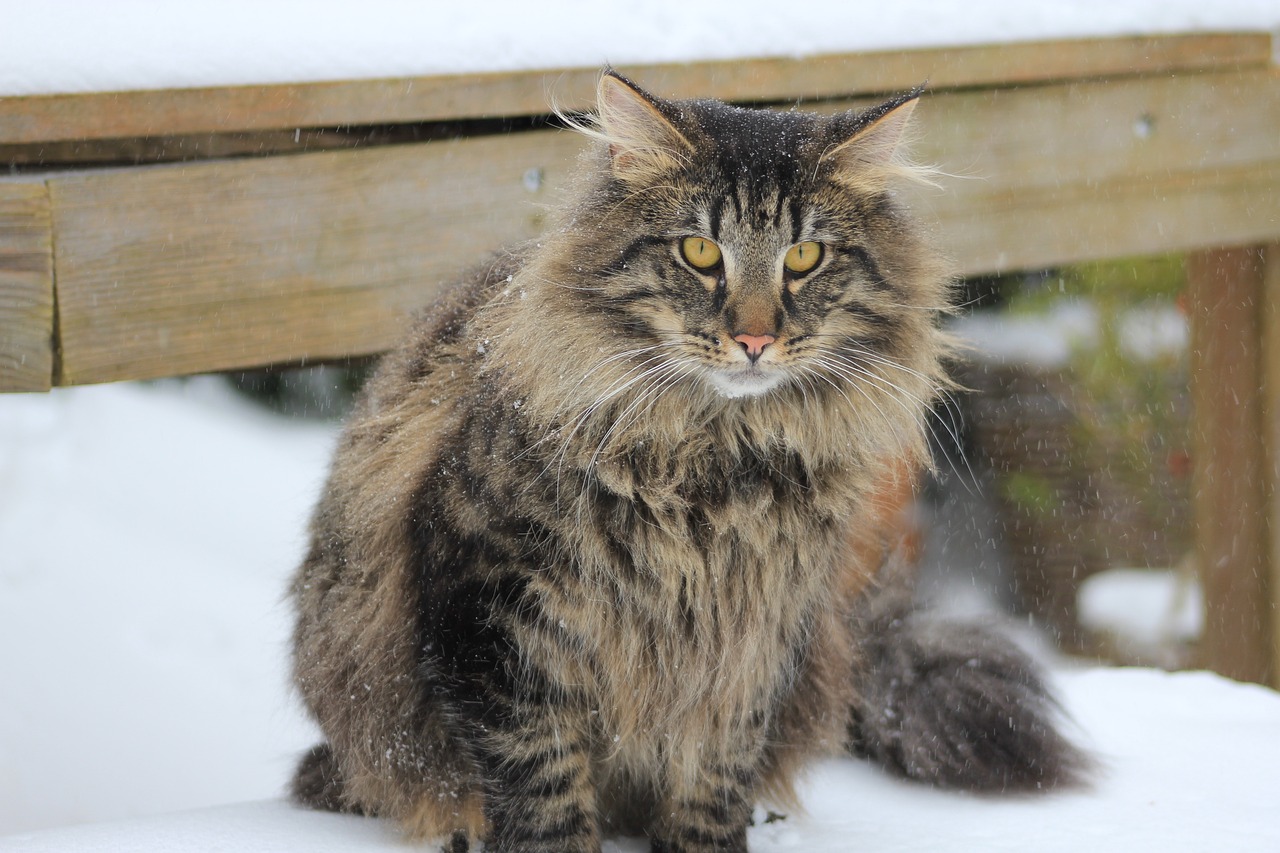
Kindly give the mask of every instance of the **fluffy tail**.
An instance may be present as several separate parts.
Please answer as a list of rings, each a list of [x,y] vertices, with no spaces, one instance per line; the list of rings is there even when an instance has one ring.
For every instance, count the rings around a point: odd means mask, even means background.
[[[317,810],[360,813],[359,809],[353,807],[345,801],[343,795],[344,787],[332,749],[328,743],[321,743],[313,748],[302,757],[292,780],[290,793],[293,800],[300,804]]]
[[[1082,784],[1092,762],[1057,730],[1059,708],[1033,661],[1006,638],[981,627],[929,620],[902,606],[891,606],[883,612],[867,615],[857,678],[858,699],[852,710],[847,748],[856,756],[868,758],[899,775],[941,787],[983,791],[1029,791]]]
[[[313,809],[364,815],[373,814],[352,801],[346,794],[347,788],[343,781],[338,763],[330,744],[322,742],[303,755],[292,780],[290,790],[291,798],[299,804]],[[440,853],[467,853],[471,848],[470,838],[473,834],[464,829],[449,831],[439,839],[443,844]],[[405,829],[413,838],[418,826],[406,825]],[[427,824],[433,827],[442,825],[437,821]],[[434,815],[424,812],[430,820]]]

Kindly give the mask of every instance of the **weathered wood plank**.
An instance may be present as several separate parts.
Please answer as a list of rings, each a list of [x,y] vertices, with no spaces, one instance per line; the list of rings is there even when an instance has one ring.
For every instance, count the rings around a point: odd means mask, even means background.
[[[956,194],[933,204],[939,244],[955,260],[957,272],[968,275],[1051,267],[1101,259],[1178,252],[1275,239],[1280,232],[1280,162],[1251,168],[1174,173],[1159,179],[1145,176],[1129,180],[1011,192],[997,196]]]
[[[318,359],[374,351],[394,342],[407,310],[428,300],[438,281],[479,260],[492,248],[537,234],[543,228],[543,179],[559,180],[573,142],[555,133],[519,140],[497,138],[356,152],[151,168],[52,178],[62,342],[61,382],[68,384],[160,376],[302,359]]]
[[[55,205],[63,383],[95,382],[373,352],[394,341],[403,311],[428,299],[437,284],[493,248],[538,234],[542,205],[561,182],[582,142],[570,133],[539,132],[416,146],[127,170],[48,178]],[[922,156],[970,178],[947,181],[946,191],[919,193],[914,201],[937,221],[938,237],[966,273],[1273,239],[1280,233],[1280,91],[1267,73],[1044,87],[1032,91],[939,94],[922,109]]]
[[[1170,171],[1208,170],[1252,165],[1280,155],[1280,78],[1273,70],[1066,84],[1011,91],[989,90],[924,97],[919,113],[923,123],[916,148],[922,161],[939,163],[944,171],[958,179],[948,184],[958,192],[996,193],[1029,187],[1050,187],[1083,179],[1093,183],[1161,175]]]
[[[1257,248],[1233,248],[1193,253],[1188,261],[1189,301],[1192,332],[1191,394],[1194,411],[1192,437],[1195,466],[1193,489],[1198,567],[1206,599],[1206,623],[1201,649],[1203,665],[1230,677],[1265,683],[1273,672],[1265,483],[1265,457],[1262,400],[1262,253]]]
[[[40,181],[11,181],[0,181],[0,391],[42,391],[51,388],[54,374],[54,299],[50,209],[46,185]]]
[[[243,179],[258,190],[219,207],[215,219],[200,212],[205,187],[180,181],[171,188],[156,180],[160,201],[127,207],[138,219],[115,222],[111,230],[93,230],[95,204],[104,196],[119,195],[108,181],[96,187],[57,185],[67,239],[59,241],[64,384],[109,381],[377,352],[395,341],[404,313],[430,298],[438,284],[490,249],[537,234],[542,224],[523,187],[526,173],[554,169],[565,160],[555,137],[542,157],[531,147],[505,152],[506,197],[479,208],[465,202],[468,195],[494,196],[496,181],[473,168],[442,189],[418,156],[365,164],[366,196],[381,200],[399,183],[432,185],[432,203],[400,195],[393,204],[377,200],[378,212],[353,210],[348,175],[323,176],[334,164],[317,168],[319,185],[301,187],[299,176]],[[1196,249],[1217,244],[1275,238],[1280,217],[1280,164],[1268,169],[1182,176],[1161,183],[1103,184],[1071,197],[1066,189],[1020,194],[1017,204],[998,210],[990,199],[955,197],[935,213],[938,240],[965,274],[1070,263],[1097,258]],[[441,256],[439,246],[460,248]]]
[[[545,114],[551,96],[570,109],[590,106],[598,69],[572,68],[499,73],[454,75],[393,79],[0,98],[0,145],[47,143],[62,140],[85,140],[432,121]],[[677,96],[760,102],[807,100],[900,90],[928,80],[935,90],[981,86],[1013,86],[1036,82],[1267,66],[1271,60],[1271,37],[1263,32],[1098,39],[908,50],[794,58],[743,59],[660,65],[630,65],[625,69],[654,91]]]
[[[921,107],[920,160],[938,164],[951,178],[943,181],[944,193],[918,193],[916,203],[940,219],[939,236],[965,273],[992,272],[1119,256],[1244,243],[1272,237],[1280,230],[1280,203],[1275,194],[1280,147],[1280,80],[1271,71],[1042,86],[1028,91],[983,91],[929,97]]]

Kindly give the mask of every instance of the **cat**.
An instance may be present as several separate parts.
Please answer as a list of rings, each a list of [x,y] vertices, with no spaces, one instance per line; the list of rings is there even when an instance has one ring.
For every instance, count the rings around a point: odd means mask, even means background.
[[[913,173],[901,150],[918,89],[867,110],[829,116],[660,99],[610,69],[599,80],[596,118],[575,123],[595,141],[557,225],[538,242],[500,256],[423,313],[402,347],[386,357],[346,427],[313,520],[309,551],[293,583],[295,684],[327,740],[301,759],[292,795],[312,807],[391,817],[413,838],[504,853],[599,851],[607,834],[647,834],[653,852],[745,851],[753,807],[761,799],[794,804],[793,777],[814,756],[851,753],[939,787],[1032,790],[1079,782],[1087,759],[1056,727],[1057,707],[1033,663],[1005,639],[983,629],[940,623],[914,613],[879,542],[877,496],[926,459],[925,410],[947,382],[942,365],[949,351],[939,321],[949,299],[950,278],[894,192]]]

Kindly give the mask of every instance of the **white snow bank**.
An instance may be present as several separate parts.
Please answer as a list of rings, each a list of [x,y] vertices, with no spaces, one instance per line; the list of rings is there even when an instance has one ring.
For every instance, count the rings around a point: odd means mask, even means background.
[[[852,761],[829,761],[813,769],[802,794],[809,813],[754,827],[750,838],[752,853],[845,853],[849,850],[1012,853],[1080,853],[1176,853],[1222,849],[1242,853],[1280,850],[1280,825],[1274,818],[1274,770],[1280,760],[1280,696],[1263,688],[1237,684],[1207,673],[1164,674],[1146,670],[1089,670],[1059,677],[1065,700],[1082,735],[1107,764],[1093,790],[1016,799],[971,796],[940,792],[887,778],[868,766]],[[234,850],[240,853],[401,853],[408,848],[390,825],[381,821],[308,812],[274,801],[0,838],[0,848],[9,853],[176,853],[180,851]],[[605,844],[605,853],[642,853],[648,848],[636,839],[615,839]]]
[[[1055,304],[1049,311],[1037,314],[1017,314],[1000,310],[976,310],[955,318],[948,327],[966,349],[966,355],[977,362],[1025,365],[1045,369],[1062,367],[1077,351],[1095,346],[1098,338],[1098,317],[1094,307],[1078,299]]]
[[[1038,313],[1025,313],[1002,310],[975,310],[954,319],[948,328],[966,348],[966,353],[972,360],[990,364],[1017,364],[1046,370],[1064,366],[1077,353],[1095,348],[1100,340],[1100,318],[1098,308],[1085,298],[1061,301]],[[1173,304],[1154,301],[1128,309],[1119,322],[1118,334],[1123,353],[1136,362],[1172,357],[1186,352],[1190,342],[1189,324],[1185,315]]]
[[[36,94],[389,77],[449,73],[702,60],[762,56],[800,56],[866,50],[1087,37],[1207,31],[1280,29],[1280,5],[1271,0],[1189,0],[1029,3],[1012,0],[903,0],[893,3],[839,0],[799,5],[767,0],[669,0],[616,4],[515,0],[484,0],[468,3],[424,3],[419,0],[368,0],[355,4],[338,0],[225,0],[215,3],[156,3],[151,0],[43,0],[5,3],[0,38],[0,95]]]
[[[1080,625],[1090,636],[1098,652],[1110,660],[1169,669],[1183,668],[1193,659],[1195,644],[1202,634],[1205,617],[1202,590],[1191,563],[1170,569],[1118,568],[1100,572],[1085,579],[1077,594]]]
[[[289,699],[285,669],[289,616],[280,596],[301,551],[304,519],[320,485],[334,428],[283,421],[246,405],[211,379],[149,386],[102,386],[0,398],[0,831],[1,851],[272,851],[405,850],[392,828],[381,822],[301,812],[275,800],[144,818],[161,812],[280,796],[297,752],[315,736]],[[1280,850],[1272,781],[1280,759],[1280,695],[1201,673],[1169,675],[1141,669],[1060,673],[1058,681],[1078,739],[1104,759],[1107,769],[1092,791],[1013,801],[947,794],[897,782],[858,762],[831,762],[815,769],[803,796],[810,813],[753,829],[753,851],[1105,851]],[[41,830],[65,824],[130,817],[124,822]],[[634,853],[644,846],[628,840],[606,849]]]
[[[306,516],[320,486],[335,433],[334,427],[284,421],[252,407],[213,379],[184,383],[68,389],[45,395],[0,395],[0,833],[279,795],[296,753],[315,737],[290,698],[286,665],[291,615],[283,600],[288,575],[301,557]]]
[[[1204,604],[1200,586],[1193,576],[1178,570],[1116,568],[1091,575],[1082,582],[1077,596],[1081,626],[1091,631],[1103,631],[1129,638],[1144,645],[1156,646],[1170,642],[1189,642],[1199,637],[1203,629]]]

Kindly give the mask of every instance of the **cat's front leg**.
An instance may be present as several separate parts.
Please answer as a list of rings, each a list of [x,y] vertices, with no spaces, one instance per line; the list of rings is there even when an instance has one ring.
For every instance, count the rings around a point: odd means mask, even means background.
[[[659,805],[650,833],[652,853],[745,853],[747,849],[747,835],[758,774],[748,754],[734,757],[723,756],[707,765],[692,784],[675,786]]]
[[[483,734],[483,757],[488,785],[487,815],[492,834],[485,849],[497,853],[600,853],[600,842],[596,800],[591,771],[591,751],[584,720],[558,698],[540,691],[519,696],[500,722]]]
[[[467,725],[484,782],[485,815],[489,830],[485,848],[490,853],[600,853],[598,811],[592,775],[591,716],[581,695],[547,676],[536,662],[540,657],[538,646],[515,625],[510,632],[500,627],[506,620],[497,615],[486,622],[465,620],[478,629],[461,640],[455,635],[449,649],[458,665],[453,687]]]

